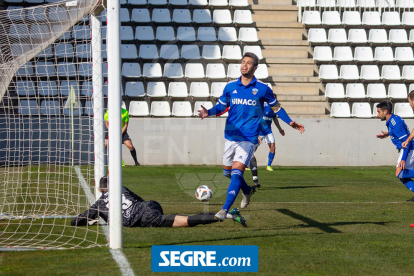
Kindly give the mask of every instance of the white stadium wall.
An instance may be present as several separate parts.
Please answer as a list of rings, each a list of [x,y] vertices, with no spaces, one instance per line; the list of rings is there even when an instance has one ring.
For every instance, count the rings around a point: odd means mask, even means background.
[[[296,120],[304,125],[306,130],[301,136],[298,131],[294,130],[282,122],[280,123],[286,132],[286,136],[282,137],[273,125],[276,142],[276,156],[272,165],[279,166],[372,166],[395,165],[399,155],[389,138],[381,140],[374,136],[386,130],[385,122],[375,119],[345,119],[317,118],[307,119],[302,118]],[[137,151],[139,162],[144,165],[173,165],[177,164],[212,165],[222,165],[221,161],[224,144],[224,132],[225,118],[209,118],[202,120],[195,118],[131,118],[129,123],[128,132]],[[259,166],[267,165],[268,146],[264,144],[260,146],[256,154]],[[128,165],[133,165],[133,161],[127,148],[123,145],[123,160]],[[411,130],[414,126],[414,119],[405,121]]]

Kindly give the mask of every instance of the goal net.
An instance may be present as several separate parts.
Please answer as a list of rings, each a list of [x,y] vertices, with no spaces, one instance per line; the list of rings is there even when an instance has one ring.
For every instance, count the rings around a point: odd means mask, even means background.
[[[107,241],[100,225],[89,225],[85,227],[72,227],[70,222],[74,216],[86,210],[94,199],[94,185],[96,176],[94,171],[94,108],[103,108],[100,103],[94,104],[92,89],[97,80],[102,84],[105,71],[92,69],[92,52],[95,44],[91,42],[91,12],[102,9],[98,0],[74,0],[26,8],[10,7],[6,10],[0,11],[0,204],[0,250],[83,248],[106,245]],[[95,123],[103,125],[103,115]],[[104,22],[104,14],[96,17]]]

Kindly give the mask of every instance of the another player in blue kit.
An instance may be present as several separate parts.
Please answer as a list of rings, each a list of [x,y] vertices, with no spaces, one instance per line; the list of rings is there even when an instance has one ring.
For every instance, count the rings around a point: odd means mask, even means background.
[[[411,179],[414,178],[414,146],[412,142],[408,143],[406,148],[403,148],[402,144],[408,139],[410,133],[408,128],[406,124],[402,118],[392,113],[392,103],[388,101],[383,101],[377,105],[377,115],[382,121],[386,121],[386,125],[388,129],[388,132],[380,131],[383,132],[375,137],[382,139],[389,137],[400,153],[399,158],[397,162],[396,171],[395,175],[409,190],[414,192],[414,181]],[[407,200],[408,201],[414,201],[414,197],[413,199]]]
[[[238,80],[230,81],[224,89],[223,94],[219,99],[217,105],[208,110],[203,107],[199,111],[199,117],[204,118],[222,113],[229,107],[228,116],[226,121],[225,134],[226,141],[223,156],[223,174],[227,177],[231,179],[227,194],[226,202],[220,211],[215,215],[217,219],[221,221],[225,219],[228,211],[234,202],[241,188],[243,198],[241,204],[241,208],[246,208],[250,201],[250,197],[255,193],[255,187],[248,186],[243,177],[244,171],[249,164],[251,158],[255,150],[255,146],[258,142],[259,128],[263,115],[264,103],[267,102],[270,107],[276,107],[276,111],[279,117],[284,121],[288,117],[283,108],[281,108],[273,94],[273,91],[265,84],[254,77],[254,73],[257,68],[259,60],[255,54],[249,52],[244,54],[241,64],[241,76]],[[290,124],[293,128],[305,130],[303,126],[292,121]]]

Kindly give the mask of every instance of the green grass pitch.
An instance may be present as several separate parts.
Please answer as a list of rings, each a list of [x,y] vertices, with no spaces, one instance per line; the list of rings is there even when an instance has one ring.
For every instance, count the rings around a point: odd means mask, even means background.
[[[247,229],[232,221],[191,228],[158,229],[154,228],[123,228],[124,252],[136,275],[151,275],[151,245],[259,245],[259,275],[413,275],[412,249],[414,242],[414,228],[409,227],[414,221],[413,211],[414,203],[404,202],[413,196],[394,176],[394,167],[342,167],[338,168],[276,167],[273,173],[260,168],[259,177],[262,186],[252,198],[252,203],[241,211],[248,221]],[[195,214],[206,211],[217,212],[224,202],[228,180],[221,175],[221,166],[143,166],[139,167],[123,167],[124,185],[147,200],[155,200],[161,203],[166,214]],[[61,250],[0,253],[0,275],[119,275],[120,271],[107,248]],[[215,195],[208,205],[195,200],[194,191],[199,184],[206,184],[213,188]],[[251,173],[247,171],[244,178],[251,184]],[[241,198],[239,194],[234,207],[239,206]]]

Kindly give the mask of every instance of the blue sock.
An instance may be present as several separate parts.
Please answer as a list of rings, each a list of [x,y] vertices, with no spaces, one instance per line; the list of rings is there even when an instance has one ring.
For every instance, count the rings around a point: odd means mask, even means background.
[[[268,165],[266,166],[271,166],[272,163],[275,155],[275,153],[269,152],[268,159]]]
[[[231,174],[231,180],[227,193],[226,201],[222,209],[228,212],[235,200],[239,192],[242,185],[243,177],[243,172],[237,169],[232,169]]]
[[[414,170],[404,169],[406,170],[403,170],[399,173],[398,178],[402,179],[403,178],[414,178]]]
[[[408,190],[409,188],[409,190],[414,192],[414,181],[410,178],[401,178],[400,181],[405,185]]]
[[[248,185],[244,179],[245,178],[242,178],[242,182],[241,189],[242,190],[244,194],[246,194],[250,193],[251,189],[250,185],[249,187]]]
[[[228,170],[223,168],[223,175],[228,178],[231,179],[231,170]]]

